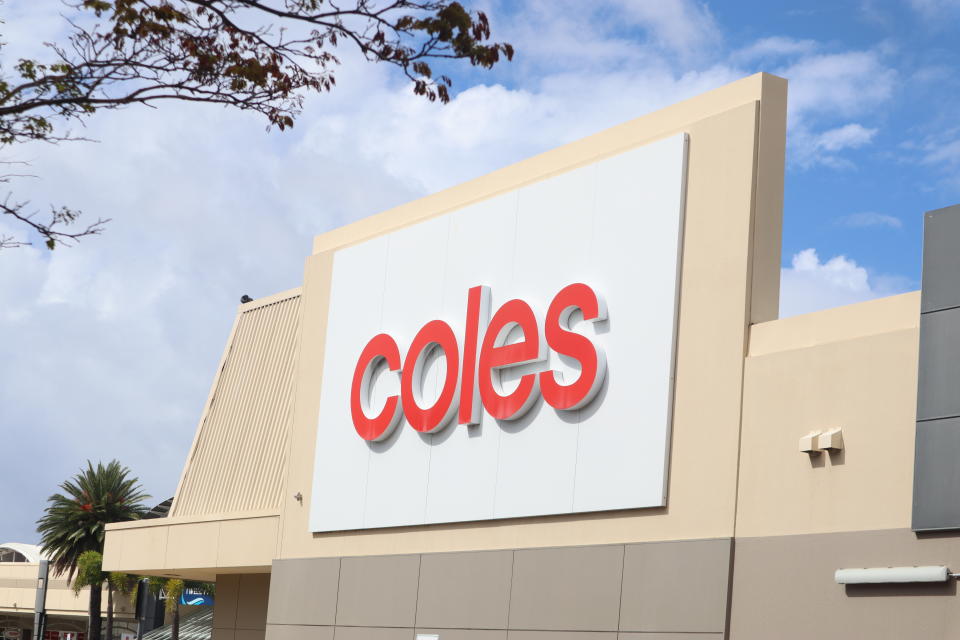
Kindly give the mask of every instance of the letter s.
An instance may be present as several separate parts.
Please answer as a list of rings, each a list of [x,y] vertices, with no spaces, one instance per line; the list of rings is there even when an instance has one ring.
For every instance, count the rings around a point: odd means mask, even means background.
[[[574,309],[582,310],[584,320],[594,322],[607,319],[607,310],[604,300],[587,285],[582,283],[576,283],[567,286],[557,293],[550,305],[545,322],[545,337],[550,348],[560,354],[576,359],[581,365],[581,375],[571,384],[564,384],[557,378],[561,375],[551,370],[540,372],[540,386],[543,397],[550,406],[562,410],[575,410],[583,407],[592,400],[602,385],[606,371],[606,357],[601,347],[595,345],[587,338],[570,330],[569,321]]]

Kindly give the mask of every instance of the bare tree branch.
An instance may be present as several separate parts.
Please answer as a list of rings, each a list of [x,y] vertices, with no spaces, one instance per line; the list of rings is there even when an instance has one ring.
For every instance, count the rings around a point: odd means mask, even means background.
[[[269,127],[290,128],[301,111],[305,94],[332,91],[336,81],[334,70],[341,62],[333,52],[343,43],[350,45],[369,61],[393,65],[411,81],[414,93],[432,101],[449,102],[452,82],[447,75],[434,76],[430,61],[460,60],[487,69],[514,55],[511,44],[490,42],[490,24],[483,12],[470,12],[455,0],[352,0],[343,8],[333,0],[64,0],[73,13],[67,19],[72,31],[66,43],[49,45],[54,62],[20,59],[6,75],[0,75],[0,147],[30,141],[60,142],[77,138],[57,130],[66,122],[81,121],[98,110],[170,100],[216,103],[265,115]],[[73,243],[83,237],[100,233],[107,220],[66,232],[80,213],[64,207],[51,209],[51,218],[42,224],[9,197],[0,211],[40,234],[49,248]],[[5,236],[0,249],[24,243]],[[81,17],[91,12],[99,22],[90,27]]]

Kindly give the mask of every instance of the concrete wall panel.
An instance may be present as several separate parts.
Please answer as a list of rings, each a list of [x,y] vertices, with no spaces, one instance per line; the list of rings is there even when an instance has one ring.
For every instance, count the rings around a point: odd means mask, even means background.
[[[943,583],[887,585],[839,585],[834,582],[834,572],[841,568],[927,565],[945,565],[951,568],[960,567],[960,536],[942,535],[919,538],[908,529],[852,532],[737,539],[732,594],[731,637],[737,640],[767,640],[774,637],[780,640],[847,640],[851,638],[951,638],[960,624],[960,610],[956,580]]]
[[[438,554],[422,555],[420,570],[417,622],[419,627],[494,629],[507,629],[513,554],[508,551]]]
[[[960,378],[960,251],[960,205],[926,213],[924,220],[923,276],[916,426],[916,454],[915,458],[912,529],[919,530],[960,529],[960,509],[957,505],[957,491],[960,485],[960,421],[946,419],[960,417],[960,395],[957,391]]]
[[[240,575],[218,575],[216,582],[216,594],[214,608],[213,629],[235,629],[236,625]]]
[[[266,630],[266,635],[265,640],[334,640],[334,627],[330,626],[277,625],[268,624]]]
[[[509,631],[507,636],[508,640],[617,640],[617,634],[614,632],[594,632],[560,631]]]
[[[509,621],[510,629],[589,631],[614,631],[618,629],[620,588],[622,576],[624,551],[622,546],[601,546],[522,550],[515,551]]]
[[[416,628],[416,634],[435,634],[439,636],[440,640],[507,640],[507,630],[465,629],[446,629]]]
[[[297,625],[334,625],[336,621],[336,607],[339,582],[340,559],[297,559],[297,560],[275,560],[272,570],[267,622]]]
[[[913,511],[913,528],[917,530],[943,529],[954,528],[960,525],[960,482],[960,417],[917,423]]]
[[[960,379],[960,308],[930,313],[926,313],[921,316],[918,399],[917,404],[917,421],[960,416],[960,393],[957,392]],[[960,281],[956,285],[960,290]]]
[[[927,212],[924,217],[924,242],[922,312],[927,313],[960,306],[960,288],[957,278],[960,273],[960,254],[957,250],[957,244],[960,237],[960,204],[942,209]]]
[[[336,621],[338,625],[381,627],[408,627],[412,629],[415,625],[418,579],[420,558],[416,555],[342,558],[341,563]]]
[[[728,589],[732,544],[730,539],[649,543],[626,546],[624,563],[620,626],[620,631],[675,632],[723,632],[726,625]]]
[[[723,640],[723,633],[656,633],[634,632],[627,632],[618,634],[618,640]]]
[[[412,640],[415,636],[414,629],[410,628],[363,627],[345,627],[341,626],[336,629],[335,636],[336,640]]]
[[[271,574],[240,574],[239,579],[239,585],[237,603],[236,626],[237,630],[259,630],[262,639],[266,623]]]

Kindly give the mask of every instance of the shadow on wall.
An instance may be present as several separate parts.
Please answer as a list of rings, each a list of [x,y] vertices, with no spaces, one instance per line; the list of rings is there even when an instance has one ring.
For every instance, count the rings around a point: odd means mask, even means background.
[[[844,586],[847,597],[892,597],[915,596],[954,596],[957,592],[957,580],[952,578],[946,582],[938,583],[890,584],[850,584]]]

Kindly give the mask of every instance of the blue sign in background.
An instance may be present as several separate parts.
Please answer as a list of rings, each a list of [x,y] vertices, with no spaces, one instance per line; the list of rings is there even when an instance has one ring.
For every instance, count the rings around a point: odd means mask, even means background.
[[[188,592],[184,591],[180,597],[180,604],[183,605],[206,606],[212,606],[214,603],[214,597],[210,595]]]

